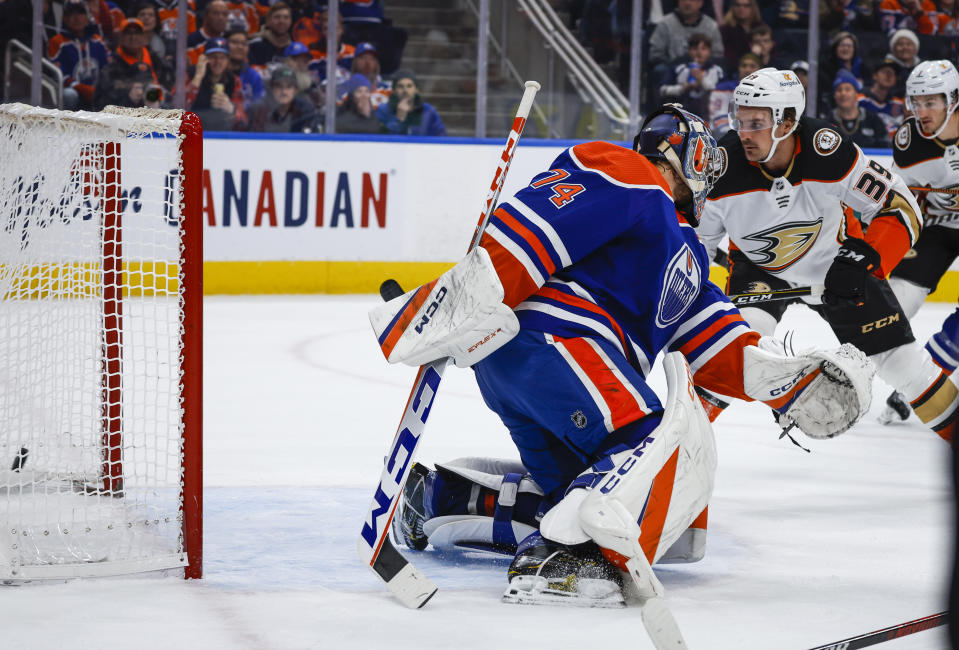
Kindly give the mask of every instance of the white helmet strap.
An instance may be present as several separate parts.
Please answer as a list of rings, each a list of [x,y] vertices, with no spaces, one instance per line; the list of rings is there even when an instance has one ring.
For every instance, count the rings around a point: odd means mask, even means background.
[[[769,162],[773,157],[780,142],[790,137],[798,126],[798,119],[789,130],[782,136],[776,137],[775,132],[781,122],[776,123],[773,128],[771,134],[773,142],[770,148],[768,155],[762,160],[759,162],[764,163]]]

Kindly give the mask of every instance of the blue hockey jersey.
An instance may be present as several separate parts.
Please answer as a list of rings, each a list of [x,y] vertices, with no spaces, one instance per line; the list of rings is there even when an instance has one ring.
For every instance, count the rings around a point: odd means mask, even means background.
[[[590,142],[567,149],[542,173],[495,210],[480,244],[489,252],[505,290],[505,303],[515,310],[522,329],[539,331],[566,338],[587,337],[604,339],[617,347],[633,366],[645,377],[660,350],[679,350],[686,356],[698,385],[731,397],[750,399],[743,391],[742,348],[759,340],[721,290],[708,280],[708,257],[693,228],[676,211],[668,185],[653,164],[631,150],[604,142]]]

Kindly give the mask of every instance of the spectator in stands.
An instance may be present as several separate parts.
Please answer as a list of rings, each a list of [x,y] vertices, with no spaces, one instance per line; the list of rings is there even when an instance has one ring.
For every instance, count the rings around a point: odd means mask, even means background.
[[[146,40],[143,25],[138,19],[126,19],[119,34],[119,46],[114,52],[110,64],[100,72],[96,90],[94,92],[94,104],[98,109],[110,104],[125,106],[143,106],[143,84],[159,86],[158,81],[149,52],[145,46]],[[135,84],[142,85],[138,93]]]
[[[939,11],[936,17],[936,34],[941,36],[952,37],[959,36],[959,0],[939,0]]]
[[[679,101],[688,110],[698,115],[706,115],[708,95],[723,78],[722,67],[709,63],[712,54],[710,40],[705,34],[693,33],[689,38],[687,51],[690,61],[676,66],[675,83],[665,85],[659,89],[662,101]]]
[[[381,129],[381,123],[374,113],[374,109],[371,100],[372,83],[363,75],[359,73],[354,73],[341,89],[346,91],[346,97],[338,110],[336,120],[336,132],[341,133],[379,133]]]
[[[858,99],[861,88],[860,81],[843,68],[838,74],[832,86],[835,108],[826,117],[835,124],[840,132],[862,148],[887,148],[890,144],[889,135],[883,122],[878,115],[862,108],[859,103]]]
[[[244,107],[244,99],[241,82],[229,69],[229,47],[225,38],[217,37],[208,40],[204,45],[204,53],[200,55],[191,80],[186,85],[186,102],[188,110],[196,113],[200,118],[205,131],[228,131],[245,130],[247,123],[247,117]]]
[[[667,63],[686,55],[686,44],[690,36],[696,32],[705,34],[710,40],[713,56],[724,57],[722,37],[715,21],[701,12],[704,0],[677,0],[676,10],[665,16],[656,26],[650,39],[650,60]]]
[[[106,0],[86,0],[88,12],[92,20],[98,25],[101,37],[109,44],[115,44],[116,31],[125,23],[122,20],[115,24],[114,17]]]
[[[297,83],[297,95],[307,99],[315,108],[321,105],[325,96],[320,87],[318,71],[311,67],[314,61],[312,52],[302,43],[298,41],[292,41],[284,51],[284,64],[295,72]]]
[[[840,71],[844,71],[855,78],[862,87],[862,61],[858,54],[858,40],[856,36],[848,32],[839,32],[830,40],[830,48],[828,56],[820,63],[818,79],[818,86],[820,96],[816,114],[823,115],[829,114],[832,106],[833,92],[833,83]]]
[[[775,24],[777,28],[796,29],[806,29],[808,25],[809,0],[780,0],[779,5],[779,12]]]
[[[195,32],[189,35],[187,39],[188,59],[191,65],[196,65],[200,56],[204,51],[205,43],[214,38],[222,37],[226,30],[229,8],[225,0],[213,0],[206,6],[201,27]]]
[[[62,17],[63,30],[49,41],[47,55],[60,69],[63,75],[63,91],[64,107],[71,110],[79,108],[89,110],[93,109],[93,97],[100,73],[109,63],[109,51],[99,34],[95,25],[91,23],[85,2],[81,0],[65,2]]]
[[[353,62],[351,66],[351,75],[362,74],[371,84],[371,101],[374,109],[387,101],[392,91],[392,86],[390,82],[383,79],[381,75],[381,70],[377,50],[373,44],[368,42],[362,42],[357,45],[354,53]]]
[[[935,4],[930,0],[882,0],[879,6],[881,30],[888,34],[901,29],[908,29],[926,35],[936,33],[937,10]]]
[[[759,58],[754,54],[747,52],[740,57],[737,67],[737,73],[736,77],[719,82],[709,96],[708,113],[709,125],[714,137],[719,138],[727,132],[730,128],[728,116],[730,106],[734,91],[740,80],[760,69]]]
[[[767,25],[763,24],[753,29],[750,33],[750,52],[758,57],[762,68],[767,67],[778,67],[774,60],[773,53],[775,46],[772,29]]]
[[[249,130],[256,131],[291,133],[307,133],[321,130],[319,127],[318,116],[312,104],[306,99],[297,95],[296,75],[292,69],[282,65],[274,70],[270,80],[270,95],[254,104]]]
[[[245,29],[240,26],[228,31],[225,36],[229,50],[229,69],[240,81],[244,99],[244,108],[248,110],[252,102],[259,100],[266,94],[260,73],[248,63],[249,37]]]
[[[310,65],[310,69],[317,77],[321,84],[326,82],[327,66],[326,60],[328,48],[327,44],[328,12],[324,10],[317,13],[319,30],[316,41],[307,44],[312,54],[313,60]],[[336,27],[337,41],[335,48],[337,52],[337,77],[334,83],[339,84],[345,81],[349,76],[355,50],[353,46],[342,41],[343,28],[339,19]]]
[[[896,65],[888,61],[883,61],[874,69],[871,79],[873,84],[859,97],[860,107],[878,114],[885,124],[890,136],[895,133],[904,118],[904,102],[902,98],[894,95],[898,79],[897,75],[898,69]]]
[[[159,29],[161,38],[165,41],[167,53],[172,57],[175,53],[177,34],[177,21],[179,14],[179,0],[151,0],[156,5],[160,25]],[[196,31],[196,8],[193,0],[188,0],[187,7],[187,35]]]
[[[259,35],[250,41],[248,58],[251,65],[256,66],[265,66],[276,59],[280,59],[285,49],[292,41],[290,33],[292,22],[292,14],[289,6],[284,1],[279,1],[270,6],[264,21],[264,26]]]
[[[242,30],[250,36],[254,36],[259,30],[259,14],[252,0],[227,0],[227,5],[228,13],[226,23],[226,31]]]
[[[282,63],[293,70],[297,77],[298,92],[302,92],[309,88],[314,83],[315,79],[309,68],[309,65],[313,59],[312,54],[304,43],[297,41],[293,41],[284,49]]]
[[[166,58],[167,54],[167,45],[158,30],[160,26],[157,8],[156,4],[149,0],[143,0],[138,2],[133,6],[131,15],[140,21],[144,26],[144,32],[147,39],[146,46],[154,56],[154,58]]]
[[[897,84],[894,92],[896,96],[903,97],[905,93],[905,82],[912,70],[921,60],[918,56],[919,40],[915,33],[907,29],[901,29],[894,32],[889,40],[890,53],[886,55],[884,61],[892,64],[896,67],[897,77]]]
[[[393,91],[388,102],[381,105],[375,111],[376,116],[383,124],[383,131],[390,134],[440,136],[446,135],[446,129],[439,115],[433,106],[423,101],[418,90],[416,77],[410,70],[400,70],[393,77]]]
[[[763,24],[760,14],[759,7],[756,0],[731,0],[730,8],[726,13],[719,28],[722,37],[726,59],[729,65],[735,65],[741,59],[742,55],[750,51],[750,34],[751,30]]]
[[[149,52],[158,81],[164,88],[173,88],[175,83],[175,73],[173,63],[173,55],[175,47],[168,54],[167,45],[161,36],[157,33],[158,21],[157,7],[149,0],[145,0],[134,5],[132,9],[132,15],[144,25],[144,35],[146,43],[146,47]]]
[[[344,30],[344,42],[355,45],[364,42],[370,42],[375,44],[380,55],[383,72],[387,74],[397,71],[401,62],[402,55],[408,36],[406,30],[394,26],[390,20],[384,17],[382,0],[341,0],[340,9]]]

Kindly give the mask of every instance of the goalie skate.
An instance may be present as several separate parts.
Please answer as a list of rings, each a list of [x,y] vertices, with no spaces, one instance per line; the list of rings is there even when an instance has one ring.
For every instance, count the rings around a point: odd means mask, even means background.
[[[426,481],[429,470],[420,463],[414,463],[400,499],[395,516],[392,521],[392,528],[394,537],[403,541],[408,548],[418,551],[425,550],[429,543],[427,535],[424,533],[423,526],[426,519],[424,501]]]
[[[516,604],[551,605],[602,608],[621,608],[626,606],[623,594],[621,576],[618,570],[605,560],[594,545],[587,549],[578,548],[572,549],[542,540],[540,544],[520,552],[511,564],[508,574],[510,584],[502,598],[503,602]]]
[[[887,425],[905,421],[908,419],[911,412],[911,407],[905,399],[902,394],[897,391],[892,391],[886,401],[886,405],[878,417],[878,421],[883,425]]]

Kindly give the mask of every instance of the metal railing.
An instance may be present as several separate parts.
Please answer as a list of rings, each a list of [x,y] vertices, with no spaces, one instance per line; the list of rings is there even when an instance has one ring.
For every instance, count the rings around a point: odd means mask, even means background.
[[[547,0],[519,0],[518,4],[525,10],[531,22],[544,37],[559,57],[565,62],[573,81],[585,100],[591,104],[611,121],[622,129],[629,127],[629,102],[617,86],[565,26]]]
[[[34,76],[33,69],[33,54],[32,49],[16,39],[11,39],[7,44],[5,51],[4,66],[4,102],[11,102],[11,93],[13,85],[13,73],[18,73],[27,81],[32,81]],[[40,87],[49,94],[53,108],[62,108],[63,98],[63,75],[58,66],[42,57],[40,61],[41,69]]]

